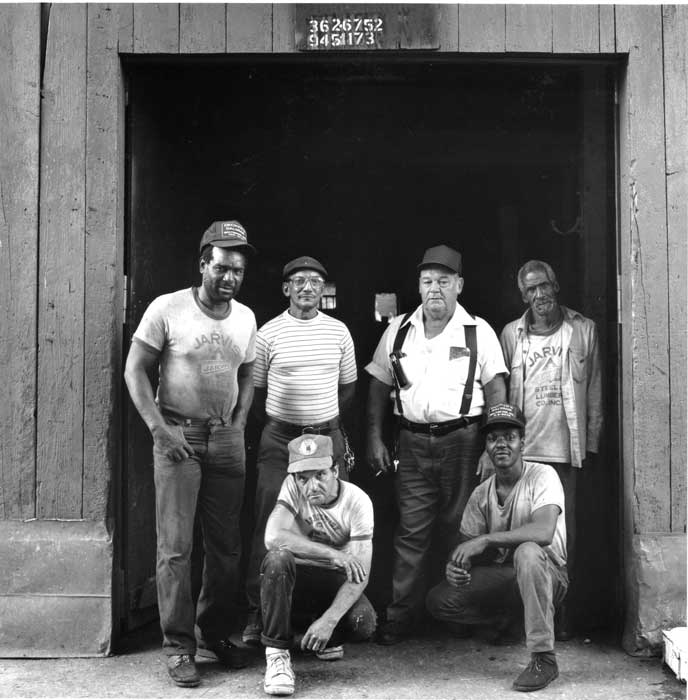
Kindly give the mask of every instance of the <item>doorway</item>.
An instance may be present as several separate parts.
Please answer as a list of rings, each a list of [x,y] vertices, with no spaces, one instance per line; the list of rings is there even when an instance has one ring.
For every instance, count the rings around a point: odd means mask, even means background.
[[[391,484],[371,477],[363,460],[367,363],[385,326],[373,316],[375,293],[395,292],[400,313],[417,305],[416,266],[427,246],[446,242],[463,253],[465,286],[460,301],[469,311],[488,320],[497,332],[524,311],[516,286],[516,270],[528,258],[546,259],[558,273],[562,302],[597,321],[607,371],[605,451],[595,472],[584,473],[579,485],[580,563],[587,576],[579,582],[577,608],[593,624],[612,630],[619,622],[619,471],[616,450],[616,292],[614,197],[614,69],[604,64],[478,63],[378,55],[350,58],[327,56],[166,63],[140,62],[128,64],[128,236],[126,260],[129,289],[125,350],[144,310],[155,296],[198,283],[198,240],[211,221],[234,217],[243,223],[260,254],[251,262],[239,299],[254,310],[259,326],[285,309],[280,273],[285,261],[305,253],[322,260],[336,286],[336,309],[327,311],[347,324],[356,343],[359,383],[350,431],[359,463],[353,477],[372,497],[376,508],[375,560],[368,593],[376,606],[383,609],[390,593],[391,540],[395,515]],[[151,444],[145,427],[129,402],[126,409],[121,535],[125,585],[121,625],[129,630],[155,616],[154,561],[155,539]],[[248,466],[244,543],[249,543],[255,456],[260,426],[250,425],[247,434]]]

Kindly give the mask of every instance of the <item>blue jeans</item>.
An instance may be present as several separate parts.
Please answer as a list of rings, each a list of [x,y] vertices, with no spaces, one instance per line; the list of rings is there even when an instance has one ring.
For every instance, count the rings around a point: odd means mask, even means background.
[[[257,480],[254,513],[254,531],[246,578],[246,589],[249,612],[257,612],[260,608],[260,568],[267,551],[264,544],[265,527],[270,514],[274,508],[280,489],[287,475],[288,457],[288,444],[295,436],[284,432],[277,425],[268,420],[261,434],[257,462]],[[337,429],[325,434],[332,438],[335,459],[341,458],[344,453],[344,440],[341,430]],[[340,465],[339,474],[340,479],[348,481],[346,470]]]
[[[392,589],[392,601],[387,609],[387,619],[410,625],[423,608],[426,589],[426,571],[435,523],[439,520],[441,541],[448,551],[458,539],[460,521],[469,496],[477,484],[476,468],[483,446],[478,424],[475,423],[442,436],[413,433],[402,428],[399,435],[399,464],[395,482],[399,514],[399,521],[394,538],[394,557]]]
[[[307,565],[297,564],[294,555],[287,550],[269,550],[266,555],[261,566],[261,591],[263,630],[261,637],[262,645],[285,649],[291,648],[293,640],[292,615],[295,611],[310,613],[312,621],[317,619],[331,604],[347,577],[342,571]],[[328,646],[338,645],[346,638],[350,641],[367,641],[373,634],[376,627],[376,617],[374,609],[363,593],[341,619],[333,632]]]
[[[543,548],[531,541],[520,545],[514,550],[513,563],[477,565],[471,569],[471,582],[463,586],[453,587],[446,580],[436,586],[428,593],[426,603],[431,616],[447,623],[463,625],[494,624],[515,612],[518,601],[522,602],[527,649],[531,652],[545,652],[554,650],[554,611],[564,598],[568,587],[566,566],[556,567]]]
[[[194,450],[194,455],[180,462],[174,462],[154,448],[154,477],[156,500],[157,559],[156,576],[158,603],[163,640],[163,649],[168,655],[196,653],[196,641],[194,627],[196,623],[207,646],[229,635],[234,617],[233,600],[239,584],[239,564],[241,547],[240,514],[243,498],[245,475],[245,452],[243,431],[225,426],[177,426]],[[193,603],[191,587],[191,557],[195,515],[198,510],[205,552],[202,585],[196,610]]]

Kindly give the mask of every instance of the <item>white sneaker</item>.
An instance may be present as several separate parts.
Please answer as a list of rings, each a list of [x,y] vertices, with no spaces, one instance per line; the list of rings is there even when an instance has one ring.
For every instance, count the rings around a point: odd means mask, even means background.
[[[271,647],[266,647],[266,669],[264,681],[264,690],[268,695],[284,696],[293,694],[295,687],[295,678],[291,663],[290,654],[288,650],[279,649]]]
[[[321,660],[328,661],[333,661],[342,659],[344,655],[344,649],[343,645],[338,645],[334,646],[329,646],[321,651],[316,652],[316,657]]]

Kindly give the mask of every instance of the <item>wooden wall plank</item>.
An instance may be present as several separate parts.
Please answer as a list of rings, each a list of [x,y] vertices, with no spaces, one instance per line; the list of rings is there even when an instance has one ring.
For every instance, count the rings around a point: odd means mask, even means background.
[[[202,3],[194,4],[185,3],[180,5],[179,42],[180,53],[224,53],[226,48],[226,14],[225,5],[221,3],[209,4]]]
[[[294,7],[290,4],[273,4],[273,29],[272,34],[273,40],[272,49],[273,53],[285,53],[289,52],[294,53],[296,50],[295,46],[294,27]]]
[[[440,52],[453,52],[458,51],[458,4],[443,4],[439,6],[439,30]]]
[[[492,5],[472,5],[461,4],[458,11],[459,31],[459,52],[483,52],[504,53],[506,46],[506,6],[498,4]]]
[[[175,54],[179,52],[179,5],[175,3],[156,4],[152,3],[134,3],[134,53],[160,53]]]
[[[624,103],[619,104],[627,130],[620,135],[626,140],[625,161],[619,166],[623,178],[620,184],[622,219],[621,274],[630,279],[630,298],[624,298],[624,323],[630,324],[631,345],[623,347],[632,368],[632,407],[632,427],[634,435],[633,461],[625,463],[625,478],[633,483],[633,498],[626,503],[635,507],[634,532],[669,532],[671,519],[669,425],[667,418],[670,414],[667,257],[666,186],[665,174],[663,89],[662,72],[662,6],[634,6],[618,5],[616,9],[617,50],[629,53]]]
[[[134,44],[134,6],[130,3],[120,3],[116,5],[116,11],[119,17],[118,49],[120,53],[132,53]]]
[[[35,517],[36,353],[39,135],[40,86],[40,6],[36,4],[0,5],[0,116],[0,380],[4,396],[0,404],[0,519],[26,519]]]
[[[226,24],[227,32],[226,43],[227,51],[231,53],[271,53],[272,47],[273,5],[266,3],[247,4],[243,3],[226,3]]]
[[[616,38],[615,15],[615,5],[609,4],[599,5],[599,27],[600,31],[599,42],[600,47],[599,49],[601,53],[616,53]]]
[[[670,429],[671,447],[671,532],[684,532],[686,525],[686,483],[688,447],[686,437],[687,414],[686,396],[688,357],[686,345],[688,336],[686,321],[687,298],[688,242],[686,235],[688,228],[687,204],[688,200],[688,130],[686,126],[688,118],[688,5],[673,5],[663,7],[664,65],[665,97],[668,248],[670,367],[671,415]]]
[[[553,53],[597,53],[599,49],[599,8],[595,5],[553,5],[552,10],[553,36]]]
[[[85,319],[84,398],[84,437],[83,518],[104,520],[107,515],[110,481],[117,464],[116,457],[119,450],[119,408],[121,379],[122,279],[122,228],[119,216],[119,191],[120,171],[124,162],[123,153],[119,152],[118,125],[124,114],[119,91],[121,72],[118,54],[119,16],[116,5],[88,4],[86,163],[85,285],[86,292],[84,306]]]
[[[51,7],[48,31],[43,86],[41,129],[40,218],[37,434],[37,518],[80,518],[82,513],[84,320],[85,125],[86,47],[86,4],[55,4]]]
[[[538,5],[508,4],[506,8],[506,52],[552,53],[552,5]]]

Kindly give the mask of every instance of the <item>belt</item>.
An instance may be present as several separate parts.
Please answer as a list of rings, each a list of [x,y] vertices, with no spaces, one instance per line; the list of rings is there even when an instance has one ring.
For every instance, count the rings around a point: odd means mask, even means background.
[[[290,434],[296,437],[300,435],[309,433],[318,434],[328,433],[341,428],[341,422],[338,416],[322,423],[313,423],[305,425],[298,425],[287,422],[268,416],[266,422],[273,425],[282,432]]]
[[[187,418],[176,414],[172,414],[164,411],[163,416],[173,424],[185,427],[204,427],[213,428],[219,426],[227,426],[229,422],[224,419],[219,417],[214,417],[206,419]]]
[[[481,420],[482,416],[464,417],[447,421],[431,423],[417,423],[409,421],[402,416],[399,420],[401,427],[415,433],[422,433],[432,435],[444,435],[456,430],[464,428]]]

